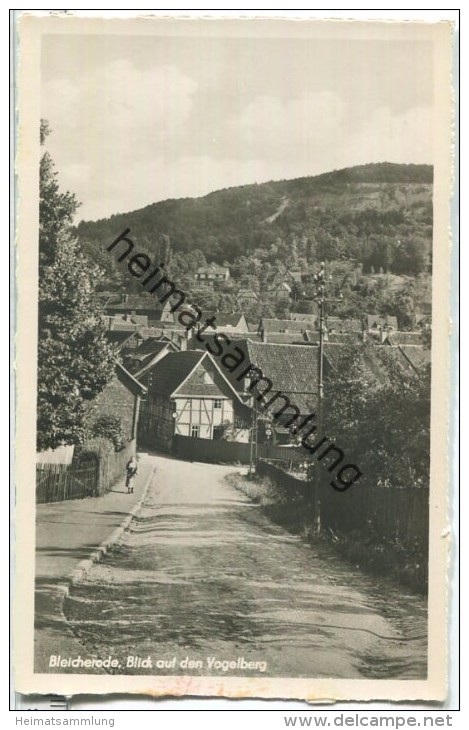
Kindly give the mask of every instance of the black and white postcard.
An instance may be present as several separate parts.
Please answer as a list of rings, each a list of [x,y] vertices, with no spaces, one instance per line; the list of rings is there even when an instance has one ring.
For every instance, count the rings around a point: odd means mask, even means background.
[[[25,12],[19,21],[18,76],[18,224],[17,439],[15,659],[16,688],[20,693],[95,694],[124,692],[166,696],[290,698],[310,700],[443,700],[447,672],[448,444],[450,369],[450,208],[452,169],[452,26],[450,22],[313,21],[252,19],[90,18]]]

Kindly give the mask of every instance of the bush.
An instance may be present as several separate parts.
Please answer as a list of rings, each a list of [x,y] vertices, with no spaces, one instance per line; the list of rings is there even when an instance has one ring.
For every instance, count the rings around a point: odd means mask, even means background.
[[[107,439],[112,442],[115,451],[119,451],[123,448],[125,441],[125,437],[120,417],[103,415],[96,420],[92,427],[92,433],[94,437],[99,437]]]

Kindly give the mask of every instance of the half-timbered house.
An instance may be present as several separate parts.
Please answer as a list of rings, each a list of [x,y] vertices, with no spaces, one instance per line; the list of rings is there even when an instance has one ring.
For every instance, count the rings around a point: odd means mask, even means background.
[[[188,350],[181,352],[169,353],[152,367],[152,378],[147,398],[142,405],[139,430],[142,440],[150,447],[171,450],[174,436],[178,435],[200,439],[223,439],[247,441],[249,429],[249,410],[243,402],[239,394],[230,383],[214,359],[208,352]]]

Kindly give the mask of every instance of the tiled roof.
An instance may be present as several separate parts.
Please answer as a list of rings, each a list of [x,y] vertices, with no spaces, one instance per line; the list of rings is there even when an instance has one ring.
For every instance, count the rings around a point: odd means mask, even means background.
[[[346,344],[351,343],[359,343],[363,341],[363,336],[361,332],[353,331],[348,332],[329,332],[327,336],[329,342],[334,343]],[[316,332],[314,336],[316,341],[318,340],[318,333]]]
[[[411,345],[400,345],[399,349],[410,362],[418,373],[431,362],[431,351],[423,346]]]
[[[247,347],[248,361],[262,371],[263,375],[271,380],[273,384],[273,390],[278,390],[290,398],[291,402],[299,408],[301,412],[305,413],[314,408],[316,401],[318,373],[318,364],[317,351],[309,346],[261,343],[257,343],[247,340]]]
[[[259,296],[254,290],[250,289],[243,288],[238,290],[237,296],[238,300],[243,299],[250,299],[258,301],[259,300]]]
[[[324,353],[325,359],[330,367],[334,370],[340,369],[341,360],[344,355],[344,349],[342,344],[338,343],[331,343],[327,342],[329,343],[324,343]]]
[[[124,360],[124,364],[127,370],[133,375],[137,378],[137,374],[141,372],[149,362],[153,359],[154,355],[148,354],[144,356],[137,357],[133,357],[133,354],[131,352],[125,356]]]
[[[213,315],[215,318],[215,326],[218,328],[229,326],[234,327],[239,325],[245,314],[239,312],[231,313],[227,313],[211,311],[207,311],[203,310],[203,318],[200,320],[200,324],[202,324]]]
[[[318,343],[319,339],[319,334],[318,330],[313,330],[307,329],[302,333],[301,338],[305,343]]]
[[[384,326],[391,327],[395,330],[398,330],[397,319],[395,316],[385,315],[371,315],[367,314],[366,317],[368,329],[374,329],[378,330],[378,328]]]
[[[359,319],[351,319],[335,317],[326,317],[326,325],[329,330],[333,330],[339,332],[361,332],[363,329],[362,325]]]
[[[112,345],[121,346],[135,334],[135,330],[131,331],[112,330],[108,330],[105,334],[108,340]]]
[[[177,389],[182,395],[185,391],[188,395],[200,396],[216,394],[217,389],[235,399],[237,406],[244,406],[243,401],[233,384],[227,376],[228,372],[221,362],[216,357],[212,357],[206,351],[196,350],[188,350],[167,354],[153,366],[153,379],[151,389],[152,394],[170,397]],[[202,382],[196,373],[191,376],[192,371],[200,364],[210,372],[215,371],[215,384]],[[184,388],[180,392],[178,389],[190,375]]]
[[[388,337],[388,342],[392,345],[422,345],[421,332],[403,332],[393,331]]]
[[[305,323],[300,321],[262,318],[260,324],[260,325],[266,332],[287,333],[291,332],[294,333],[302,332],[306,327]]]
[[[185,379],[205,355],[205,353],[199,350],[188,350],[182,352],[170,353],[161,359],[156,365],[154,369],[153,383],[151,391],[159,395],[170,396]]]
[[[158,338],[166,334],[169,338],[172,333],[176,333],[179,335],[184,334],[187,330],[183,327],[178,327],[171,323],[165,327],[163,324],[159,326],[144,327],[140,327],[139,330],[140,334],[145,338],[154,337]]]
[[[127,324],[134,324],[138,325],[147,326],[148,324],[148,315],[138,315],[123,313],[110,315],[109,319],[110,327],[113,328],[120,325]]]
[[[116,331],[131,333],[129,332],[134,332],[138,330],[139,326],[131,321],[120,321],[111,323],[112,331]]]
[[[132,374],[141,373],[153,360],[158,355],[164,350],[172,351],[174,352],[176,348],[173,344],[165,340],[156,340],[153,338],[149,338],[138,347],[127,355],[124,362],[126,367]]]
[[[145,387],[133,377],[123,365],[119,363],[116,363],[116,373],[119,380],[126,387],[135,395],[143,395],[148,391]]]
[[[142,343],[134,352],[134,357],[145,356],[151,354],[156,354],[160,352],[169,345],[168,340],[163,340],[159,338],[154,337],[150,337],[145,340]]]
[[[267,343],[280,344],[293,344],[304,341],[304,333],[300,331],[298,332],[281,333],[271,332],[266,333],[265,337]],[[316,339],[318,336],[316,334]]]
[[[209,333],[206,331],[201,336],[202,342],[199,341],[196,336],[190,338],[187,344],[187,349],[206,350],[210,352],[211,351],[206,349],[209,345],[212,351],[216,352],[218,348],[217,347],[215,338],[219,335]],[[261,340],[260,336],[252,333],[230,332],[224,335],[229,341],[238,345],[245,343],[248,337],[251,340],[260,342]],[[222,340],[222,346],[224,350],[228,350],[229,346],[226,340]]]
[[[318,319],[318,315],[310,313],[304,313],[290,312],[290,320],[300,322],[304,322],[310,325],[315,325]]]

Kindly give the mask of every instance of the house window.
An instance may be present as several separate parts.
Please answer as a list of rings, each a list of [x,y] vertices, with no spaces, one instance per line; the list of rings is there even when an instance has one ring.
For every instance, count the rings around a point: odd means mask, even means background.
[[[192,425],[191,428],[191,437],[194,438],[198,438],[199,436],[200,429],[199,425]]]
[[[217,409],[221,409],[222,407],[222,400],[220,399],[215,399],[214,402],[214,408]]]

